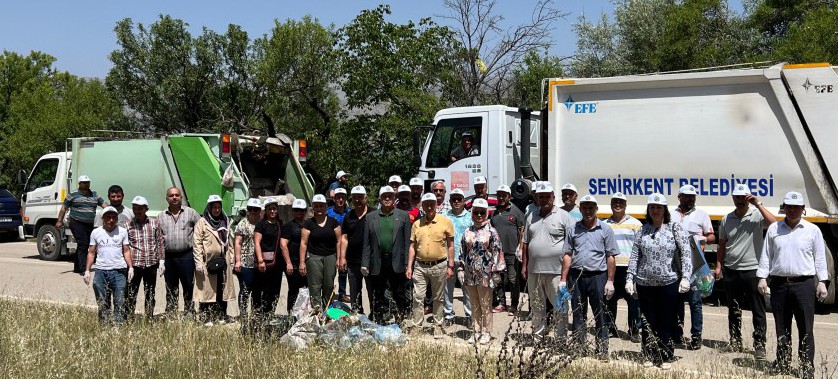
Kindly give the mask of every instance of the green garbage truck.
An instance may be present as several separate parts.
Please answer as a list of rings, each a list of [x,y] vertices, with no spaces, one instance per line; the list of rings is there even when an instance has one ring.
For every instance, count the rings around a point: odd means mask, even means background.
[[[25,185],[21,202],[25,235],[36,238],[39,255],[43,260],[53,260],[76,251],[76,244],[69,230],[58,230],[55,225],[65,197],[78,188],[77,178],[81,175],[90,176],[92,189],[106,199],[108,187],[117,183],[124,189],[126,206],[135,195],[145,196],[149,203],[149,215],[153,217],[167,209],[165,194],[168,188],[176,187],[181,190],[185,204],[202,212],[209,194],[219,194],[223,200],[224,211],[235,218],[243,216],[248,198],[276,197],[280,205],[280,216],[286,219],[290,218],[290,204],[297,198],[310,199],[313,195],[313,184],[301,165],[298,156],[297,143],[284,135],[260,136],[229,134],[177,134],[153,138],[104,138],[88,137],[67,139],[66,151],[46,154],[39,159],[30,173],[20,172],[17,179]]]

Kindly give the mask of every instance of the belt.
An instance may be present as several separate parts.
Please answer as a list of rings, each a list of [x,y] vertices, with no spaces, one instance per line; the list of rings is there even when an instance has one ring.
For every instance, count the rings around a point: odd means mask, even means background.
[[[433,261],[417,261],[418,265],[419,264],[430,266],[434,266],[440,263],[447,261],[447,258],[442,258],[444,259],[441,259]]]
[[[195,249],[193,248],[189,248],[187,249],[178,251],[174,251],[166,250],[165,253],[167,255],[171,254],[174,255],[179,255],[191,252]]]
[[[570,269],[575,272],[573,273],[577,273],[581,276],[595,276],[605,273],[607,272],[603,270],[597,271],[589,271],[577,269]]]
[[[784,283],[782,282],[790,283],[803,282],[810,279],[814,279],[814,276],[790,276],[786,277],[782,276],[770,276],[769,279],[773,282]]]

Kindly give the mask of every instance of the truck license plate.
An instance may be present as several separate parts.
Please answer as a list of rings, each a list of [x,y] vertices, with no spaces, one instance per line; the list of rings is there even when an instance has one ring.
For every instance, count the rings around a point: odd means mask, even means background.
[[[10,223],[12,222],[12,218],[10,217],[0,217],[0,223]]]

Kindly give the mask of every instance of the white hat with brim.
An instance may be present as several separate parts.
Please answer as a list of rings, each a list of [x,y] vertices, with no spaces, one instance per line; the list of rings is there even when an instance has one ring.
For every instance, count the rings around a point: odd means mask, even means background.
[[[86,175],[82,175],[78,177],[78,182],[89,182],[91,181],[89,177]]]
[[[487,181],[486,177],[482,176],[477,176],[476,178],[475,176],[473,183],[474,185],[481,184],[486,184],[487,182]]]
[[[743,184],[737,184],[732,192],[733,197],[734,196],[743,196],[748,194],[752,194],[750,189],[747,185]]]
[[[214,195],[209,195],[209,196],[207,200],[207,204],[208,204],[216,202],[222,202],[222,198],[218,195],[212,194]]]
[[[552,193],[554,192],[553,188],[549,183],[543,182],[544,183],[540,183],[540,185],[536,187],[535,193],[537,194],[544,193]]]
[[[423,180],[420,178],[416,177],[410,179],[409,184],[411,186],[423,186]]]
[[[278,207],[278,201],[274,198],[268,197],[267,199],[266,197],[263,203],[263,208],[267,208],[270,205],[277,205]]]
[[[503,192],[510,193],[511,195],[511,190],[509,186],[505,185],[501,185],[497,188],[496,192]]]
[[[453,189],[449,194],[449,198],[455,195],[463,196],[464,198],[464,193],[461,189],[457,188],[458,189]]]
[[[109,207],[105,207],[102,214],[103,216],[108,213],[119,213],[117,209],[111,206],[107,206]]]
[[[803,196],[800,192],[792,191],[786,194],[783,201],[783,204],[788,205],[801,206],[805,206],[805,201]]]
[[[255,198],[251,198],[247,200],[246,207],[249,208],[262,208],[262,204],[259,199]]]
[[[304,210],[307,209],[307,204],[305,200],[303,199],[295,199],[292,204],[292,209],[300,209]]]
[[[339,187],[334,190],[334,195],[336,196],[340,194],[345,195],[347,195],[347,193],[346,189],[342,188]]]
[[[358,185],[360,186],[356,186],[351,189],[351,194],[354,195],[366,195],[367,193],[365,187]]]
[[[312,204],[317,203],[327,203],[325,196],[324,196],[321,194],[316,194],[312,199]]]
[[[698,194],[694,186],[688,184],[688,185],[681,186],[679,189],[679,194],[690,195],[694,195]]]
[[[627,201],[627,197],[621,192],[615,192],[611,197],[612,201],[614,199],[619,199],[625,201]]]
[[[393,175],[389,178],[388,183],[396,182],[401,183],[402,183],[402,180],[400,176],[396,175]]]
[[[336,175],[336,179],[339,179],[345,176],[350,174],[342,170],[339,170]]]
[[[591,203],[598,204],[598,203],[595,197],[591,195],[584,195],[579,201],[580,205],[582,203],[588,202]]]
[[[577,189],[574,184],[569,183],[565,183],[561,188],[562,191],[567,190],[569,190],[578,193]]]
[[[485,199],[481,198],[476,198],[472,204],[472,209],[475,208],[488,209],[488,203]]]
[[[411,192],[410,186],[406,185],[400,185],[398,188],[398,193],[409,192]]]
[[[135,205],[148,206],[148,202],[147,199],[141,196],[135,196],[130,204]]]
[[[436,202],[437,200],[436,196],[434,194],[430,193],[427,193],[423,195],[421,199],[421,202],[432,201]]]
[[[667,205],[667,201],[665,196],[659,193],[653,193],[653,194],[649,196],[647,201],[647,205],[652,204],[663,205]]]
[[[379,192],[379,196],[381,196],[385,194],[393,194],[395,193],[392,188],[393,187],[388,186],[384,186],[380,188]]]

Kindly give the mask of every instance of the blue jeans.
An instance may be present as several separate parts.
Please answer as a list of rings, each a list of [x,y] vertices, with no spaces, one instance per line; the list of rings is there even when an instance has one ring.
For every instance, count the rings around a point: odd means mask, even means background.
[[[690,334],[692,338],[701,338],[703,325],[702,298],[698,292],[691,290],[686,293],[680,295],[675,307],[675,314],[676,318],[673,326],[672,337],[677,344],[683,337],[683,328],[685,324],[684,315],[685,315],[683,303],[686,301],[689,305],[691,317],[691,323]]]
[[[240,316],[247,316],[248,305],[253,289],[253,284],[255,268],[251,268],[241,267],[240,272],[237,273],[240,291],[239,290],[238,301]]]
[[[100,322],[107,323],[111,321],[111,314],[113,314],[113,323],[120,324],[124,321],[125,311],[125,296],[127,284],[127,269],[116,269],[114,270],[96,270],[93,281],[93,288],[98,307],[98,317]]]

